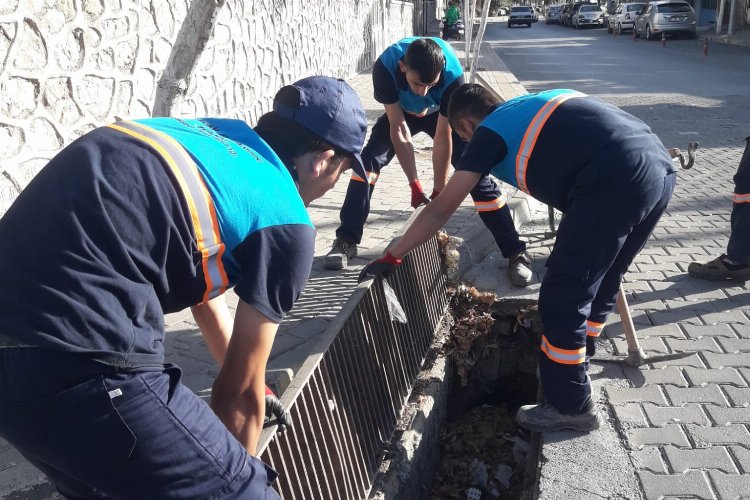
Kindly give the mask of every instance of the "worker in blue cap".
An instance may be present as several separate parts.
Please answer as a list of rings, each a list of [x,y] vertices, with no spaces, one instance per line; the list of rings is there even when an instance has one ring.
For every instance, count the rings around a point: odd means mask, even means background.
[[[465,85],[455,91],[447,113],[454,129],[470,142],[443,193],[423,210],[404,234],[383,257],[371,263],[361,272],[360,279],[387,273],[401,262],[401,258],[439,230],[482,176],[490,173],[564,213],[539,291],[539,310],[544,334],[540,343],[539,370],[546,403],[520,407],[516,419],[521,426],[536,431],[575,430],[588,432],[600,426],[602,418],[596,408],[586,370],[588,358],[594,354],[595,342],[614,305],[623,275],[652,232],[672,197],[676,176],[669,153],[656,135],[642,121],[603,101],[572,90],[558,89],[520,96],[502,104],[482,85]],[[579,137],[586,137],[585,143],[579,144]]]
[[[118,122],[93,130],[66,147],[41,170],[0,221],[0,435],[40,469],[66,498],[156,499],[161,498],[279,498],[270,486],[277,473],[253,457],[264,420],[266,392],[264,373],[277,327],[300,294],[308,278],[313,260],[315,231],[305,206],[328,191],[347,168],[365,176],[360,155],[366,132],[366,117],[358,96],[345,81],[325,77],[308,77],[278,91],[272,111],[262,116],[254,129],[241,120],[158,118]],[[210,407],[182,384],[180,368],[164,362],[164,314],[188,307],[221,369],[213,385]],[[221,294],[233,287],[240,300],[233,316]]]

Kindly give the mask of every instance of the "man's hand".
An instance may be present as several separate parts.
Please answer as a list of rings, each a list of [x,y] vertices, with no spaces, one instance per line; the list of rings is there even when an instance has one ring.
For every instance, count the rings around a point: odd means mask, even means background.
[[[431,194],[430,199],[431,201],[434,200],[435,200],[440,193],[440,190],[434,189],[433,190]]]
[[[426,196],[419,180],[415,180],[411,182],[410,181],[409,185],[411,189],[411,207],[415,209],[421,205],[429,203],[430,200]]]
[[[387,277],[396,267],[402,263],[402,259],[395,258],[389,251],[386,255],[368,264],[364,267],[359,275],[358,280],[360,283],[365,280],[379,276]]]
[[[292,422],[291,420],[291,416],[288,411],[286,411],[280,400],[267,385],[265,388],[265,403],[266,407],[265,412],[266,418],[270,419],[271,415],[275,417],[278,425],[277,430],[279,432],[285,431],[287,427],[291,427]]]

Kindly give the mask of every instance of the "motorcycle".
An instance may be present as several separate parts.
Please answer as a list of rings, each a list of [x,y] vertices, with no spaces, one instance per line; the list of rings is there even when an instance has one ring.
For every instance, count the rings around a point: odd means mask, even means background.
[[[463,40],[465,35],[465,27],[463,21],[459,20],[452,24],[448,25],[444,19],[443,21],[443,28],[442,32],[443,34],[442,38],[447,41],[452,38],[458,40]]]

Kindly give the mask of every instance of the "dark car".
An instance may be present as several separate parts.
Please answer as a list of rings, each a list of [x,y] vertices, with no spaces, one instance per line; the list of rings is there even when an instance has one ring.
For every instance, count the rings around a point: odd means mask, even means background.
[[[534,17],[532,9],[530,6],[513,6],[511,10],[507,23],[508,29],[514,25],[525,25],[530,27],[533,22],[533,17]]]

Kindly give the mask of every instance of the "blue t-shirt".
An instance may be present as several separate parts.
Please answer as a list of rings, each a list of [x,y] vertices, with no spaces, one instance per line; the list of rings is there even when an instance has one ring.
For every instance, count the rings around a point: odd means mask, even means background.
[[[440,46],[445,58],[445,66],[436,85],[429,90],[426,96],[419,96],[411,91],[404,74],[400,69],[398,64],[403,58],[410,44],[421,37],[410,37],[403,39],[387,48],[378,59],[373,68],[373,76],[374,96],[377,101],[383,104],[393,104],[398,102],[405,112],[418,116],[424,116],[439,111],[442,115],[447,116],[448,103],[454,90],[464,83],[462,66],[451,46],[440,38],[430,38]]]
[[[650,188],[652,183],[675,170],[663,144],[645,123],[614,106],[600,100],[572,90],[556,89],[517,97],[499,105],[480,123],[455,169],[493,175],[499,179],[526,192],[541,201],[563,211],[567,208],[574,190],[586,188],[600,189],[609,185],[624,193],[629,189]]]
[[[188,202],[174,174],[153,147],[118,130],[102,126],[67,146],[37,175],[0,221],[0,322],[3,332],[27,344],[83,354],[105,363],[135,369],[163,364],[164,315],[201,302],[207,287]],[[289,172],[268,145],[244,121],[220,119],[188,120],[160,118],[136,121],[176,139],[194,160],[215,207],[221,241],[226,246],[221,258],[230,287],[234,285],[238,296],[273,321],[280,321],[299,296],[309,276],[314,252],[315,231]]]

